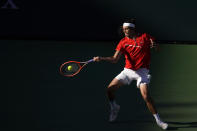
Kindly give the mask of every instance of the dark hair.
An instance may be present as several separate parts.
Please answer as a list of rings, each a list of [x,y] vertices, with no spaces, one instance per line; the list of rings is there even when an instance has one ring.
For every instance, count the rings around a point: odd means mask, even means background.
[[[128,18],[124,20],[124,23],[129,23],[136,24],[136,20],[137,19],[133,18],[128,19]]]
[[[121,22],[121,25],[118,32],[119,32],[119,34],[121,37],[124,36],[122,25],[124,23],[131,23],[136,25],[136,18],[126,18],[123,22],[122,24]]]

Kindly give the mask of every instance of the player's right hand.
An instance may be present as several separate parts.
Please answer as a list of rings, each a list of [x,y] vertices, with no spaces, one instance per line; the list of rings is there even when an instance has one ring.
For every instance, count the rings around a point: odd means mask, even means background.
[[[93,60],[97,62],[99,62],[101,60],[99,56],[95,57],[93,57]]]

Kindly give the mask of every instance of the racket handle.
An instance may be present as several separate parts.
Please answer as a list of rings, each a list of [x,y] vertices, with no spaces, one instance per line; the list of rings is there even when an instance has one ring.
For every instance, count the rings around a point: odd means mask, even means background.
[[[90,59],[92,60],[88,60],[87,63],[95,62],[94,61],[94,59]]]

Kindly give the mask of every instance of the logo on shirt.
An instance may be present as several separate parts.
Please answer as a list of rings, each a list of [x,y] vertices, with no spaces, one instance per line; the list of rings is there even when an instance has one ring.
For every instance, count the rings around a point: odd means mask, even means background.
[[[132,47],[142,48],[142,47],[136,44],[137,45],[125,44],[125,47],[131,46]]]

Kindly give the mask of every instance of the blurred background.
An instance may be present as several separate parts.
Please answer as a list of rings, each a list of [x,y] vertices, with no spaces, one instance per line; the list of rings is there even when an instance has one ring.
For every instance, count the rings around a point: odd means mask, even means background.
[[[141,1],[135,0],[119,0],[115,1],[111,0],[93,0],[95,1],[87,0],[64,1],[56,0],[58,1],[46,0],[39,1],[31,0],[27,1],[23,0],[0,0],[0,13],[1,17],[0,26],[1,27],[0,34],[0,38],[25,39],[38,39],[71,40],[112,40],[117,39],[118,34],[117,32],[125,18],[137,18],[137,27],[140,32],[146,32],[150,33],[158,39],[161,40],[179,40],[196,41],[196,37],[197,21],[195,14],[197,10],[196,7],[197,2],[194,0],[185,1],[173,0],[157,1],[159,0],[145,0]]]
[[[134,82],[129,86],[125,86],[119,89],[117,93],[117,101],[121,106],[120,114],[116,122],[112,124],[108,123],[108,118],[109,112],[107,99],[105,93],[106,87],[109,83],[124,67],[124,57],[117,64],[113,64],[105,62],[99,63],[92,63],[86,67],[76,77],[68,78],[64,77],[59,74],[59,67],[63,62],[71,60],[82,61],[90,59],[94,56],[112,56],[118,42],[121,38],[119,34],[119,28],[122,24],[125,18],[137,18],[137,30],[140,32],[147,32],[156,38],[159,42],[161,50],[158,52],[152,51],[152,60],[150,72],[152,76],[150,87],[151,93],[154,99],[159,112],[164,121],[168,122],[170,126],[169,130],[192,131],[196,130],[197,125],[196,78],[196,69],[197,64],[196,60],[197,54],[196,38],[197,22],[195,15],[197,11],[196,6],[197,2],[193,0],[188,1],[168,0],[163,1],[153,0],[144,0],[140,1],[134,0],[119,0],[115,1],[109,0],[94,0],[58,1],[45,0],[39,1],[27,0],[0,0],[0,41],[1,45],[0,50],[1,81],[0,96],[1,100],[0,117],[0,129],[4,131],[26,130],[53,131],[69,131],[86,130],[131,131],[155,131],[160,130],[154,122],[152,115],[148,111]],[[172,41],[179,41],[177,45]]]

